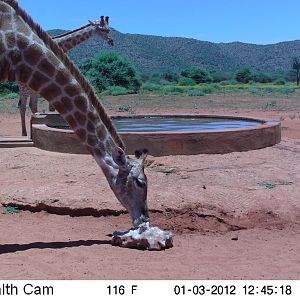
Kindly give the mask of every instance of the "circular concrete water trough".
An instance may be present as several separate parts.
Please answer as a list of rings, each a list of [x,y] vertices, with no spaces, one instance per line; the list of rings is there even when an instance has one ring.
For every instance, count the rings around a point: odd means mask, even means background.
[[[254,118],[226,116],[204,115],[137,115],[133,116],[120,116],[112,117],[113,122],[116,123],[116,127],[126,146],[126,153],[133,154],[136,149],[147,148],[152,156],[205,154],[222,154],[232,152],[246,151],[268,147],[280,142],[281,138],[280,122]],[[32,138],[35,146],[44,150],[68,153],[87,153],[86,149],[79,141],[74,133],[60,116],[59,114],[36,114],[32,119]]]

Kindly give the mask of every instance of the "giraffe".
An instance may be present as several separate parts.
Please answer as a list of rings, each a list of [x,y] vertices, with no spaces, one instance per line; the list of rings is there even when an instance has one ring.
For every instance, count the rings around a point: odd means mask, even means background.
[[[62,48],[64,52],[67,52],[76,46],[94,36],[100,37],[106,41],[109,45],[113,46],[114,43],[112,38],[108,35],[110,31],[108,27],[101,26],[100,21],[101,20],[93,22],[91,20],[87,25],[66,33],[53,37],[53,40]],[[37,104],[38,96],[35,92],[28,88],[23,84],[19,84],[19,96],[20,94],[18,105],[20,111],[22,134],[22,136],[27,136],[26,121],[25,114],[26,112],[27,100],[29,97],[29,106],[32,112],[33,113],[37,113],[38,109]],[[53,112],[53,108],[49,104],[49,110]]]
[[[46,99],[62,116],[74,131],[78,137],[88,150],[102,170],[114,194],[119,201],[127,210],[135,227],[149,220],[147,201],[147,178],[144,171],[145,160],[147,156],[147,150],[136,151],[135,159],[126,155],[124,145],[102,105],[97,98],[93,89],[89,83],[63,51],[31,18],[18,4],[15,0],[0,0],[0,81],[14,81],[24,84]]]

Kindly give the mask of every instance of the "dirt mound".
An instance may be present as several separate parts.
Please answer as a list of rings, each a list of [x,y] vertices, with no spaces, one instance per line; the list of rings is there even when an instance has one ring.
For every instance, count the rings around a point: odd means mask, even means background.
[[[207,208],[198,206],[190,207],[192,206],[188,206],[180,210],[168,209],[161,213],[156,212],[151,214],[152,223],[160,227],[165,230],[170,230],[177,234],[186,233],[191,233],[195,232],[204,234],[209,233],[223,233],[231,231],[235,231],[254,228],[276,228],[280,229],[285,227],[288,223],[286,220],[282,219],[276,214],[270,211],[256,211],[248,212],[240,216],[235,216],[231,214],[214,207]]]

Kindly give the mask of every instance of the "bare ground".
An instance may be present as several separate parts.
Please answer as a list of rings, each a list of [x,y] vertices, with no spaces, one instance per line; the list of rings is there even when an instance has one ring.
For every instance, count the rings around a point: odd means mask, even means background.
[[[248,152],[218,155],[175,156],[150,158],[151,164],[146,170],[149,181],[149,205],[153,224],[174,232],[174,247],[165,251],[152,252],[112,247],[110,234],[114,231],[124,231],[130,227],[130,220],[111,192],[101,172],[91,157],[87,155],[70,155],[48,152],[33,148],[0,149],[0,202],[6,205],[15,203],[24,210],[16,214],[0,214],[1,233],[0,238],[0,279],[7,279],[300,279],[300,201],[300,120],[297,99],[282,99],[277,103],[287,108],[263,112],[259,98],[243,99],[239,108],[231,98],[217,96],[213,107],[194,108],[195,98],[180,107],[179,100],[174,102],[174,108],[167,100],[159,109],[135,106],[134,113],[201,113],[234,114],[282,119],[282,143],[272,147]],[[0,118],[0,136],[19,136],[19,118],[17,113],[1,113]],[[115,104],[109,97],[110,113],[115,115],[117,106],[123,105],[120,99]]]

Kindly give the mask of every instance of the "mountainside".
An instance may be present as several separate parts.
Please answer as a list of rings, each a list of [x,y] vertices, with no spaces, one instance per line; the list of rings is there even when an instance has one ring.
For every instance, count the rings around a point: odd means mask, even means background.
[[[300,40],[267,45],[263,45],[249,44],[237,42],[231,43],[215,43],[186,38],[153,36],[149,35],[133,34],[124,34],[112,29],[112,36],[115,42],[115,46],[111,47],[101,39],[94,37],[70,51],[69,56],[77,63],[87,58],[93,57],[97,52],[105,50],[116,51],[129,59],[129,60],[138,71],[148,73],[160,72],[166,70],[180,71],[186,68],[194,66],[202,66],[210,70],[226,72],[234,71],[244,66],[248,66],[257,71],[263,71],[270,72],[280,70],[286,71],[291,69],[291,61],[293,57],[300,56]],[[52,30],[48,32],[52,35],[61,34],[64,30]]]

